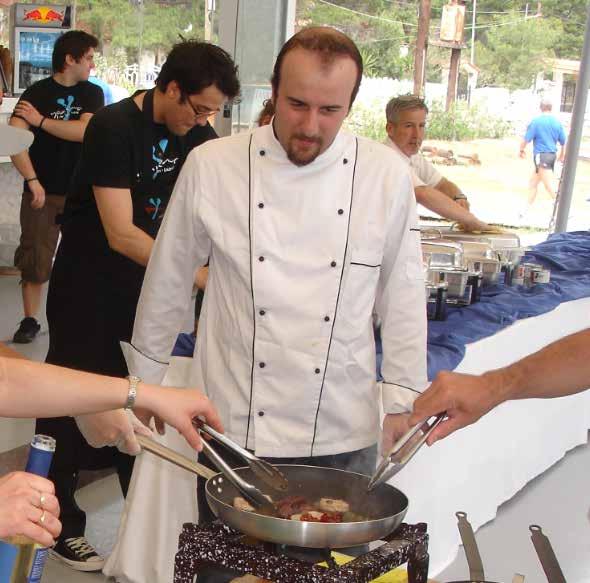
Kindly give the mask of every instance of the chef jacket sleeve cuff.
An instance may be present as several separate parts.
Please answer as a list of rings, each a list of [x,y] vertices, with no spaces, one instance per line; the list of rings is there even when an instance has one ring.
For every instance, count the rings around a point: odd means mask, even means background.
[[[387,414],[410,413],[413,409],[413,401],[421,394],[419,391],[400,385],[383,381],[382,384],[382,392],[383,410]]]
[[[127,364],[128,370],[130,375],[138,376],[143,381],[152,384],[161,384],[168,368],[168,362],[164,362],[151,358],[139,350],[131,344],[126,342],[120,342],[121,348]]]

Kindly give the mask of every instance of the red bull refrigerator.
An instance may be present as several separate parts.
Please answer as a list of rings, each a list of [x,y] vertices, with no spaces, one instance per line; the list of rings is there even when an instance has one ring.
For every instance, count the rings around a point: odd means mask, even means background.
[[[65,32],[74,26],[74,7],[70,5],[24,4],[15,3],[11,9],[11,39],[10,47],[14,61],[13,94],[18,95],[35,82],[52,75],[52,54],[55,41]]]

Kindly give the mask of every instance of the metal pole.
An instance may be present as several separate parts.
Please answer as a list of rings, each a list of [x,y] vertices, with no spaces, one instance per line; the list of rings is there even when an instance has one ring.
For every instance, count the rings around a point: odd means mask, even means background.
[[[470,62],[473,66],[475,63],[474,59],[475,53],[475,38],[476,14],[477,0],[473,0],[472,28],[471,37],[471,45]]]
[[[566,232],[573,191],[577,164],[586,108],[588,89],[590,82],[590,2],[587,8],[587,15],[582,57],[576,89],[567,145],[567,151],[559,192],[559,201],[555,232]]]

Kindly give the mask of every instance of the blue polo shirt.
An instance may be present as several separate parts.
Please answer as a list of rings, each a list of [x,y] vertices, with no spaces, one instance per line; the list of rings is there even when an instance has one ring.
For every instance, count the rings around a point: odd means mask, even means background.
[[[533,154],[544,153],[555,153],[557,150],[557,142],[564,146],[566,139],[564,129],[560,122],[552,115],[546,114],[542,114],[531,121],[528,127],[524,138],[527,143],[533,141]]]

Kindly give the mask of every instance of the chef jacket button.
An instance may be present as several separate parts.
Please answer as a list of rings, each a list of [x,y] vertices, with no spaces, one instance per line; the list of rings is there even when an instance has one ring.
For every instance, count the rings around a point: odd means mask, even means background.
[[[260,368],[264,368],[266,366],[265,362],[260,362],[259,365]]]
[[[265,260],[264,256],[261,256],[258,258],[260,262],[263,262]]]
[[[324,318],[324,321],[328,322],[330,321],[330,317],[326,315]]]
[[[259,154],[261,155],[259,156],[265,156],[266,153],[264,149],[260,150]]]
[[[343,159],[343,164],[347,165],[346,164],[348,163],[348,159],[346,158]]]
[[[315,371],[316,374],[318,374],[322,371],[318,368],[316,368]]]
[[[336,261],[332,261],[330,265],[332,266],[330,267],[336,267],[337,264]]]
[[[338,209],[338,214],[341,215],[345,212],[344,211],[343,209]]]
[[[265,413],[264,411],[259,411],[258,414],[259,417],[263,417]]]
[[[263,209],[264,207],[264,203],[260,202],[258,205],[258,208]]]
[[[262,309],[259,311],[259,315],[262,316],[264,316],[266,312],[264,312],[266,311]]]

